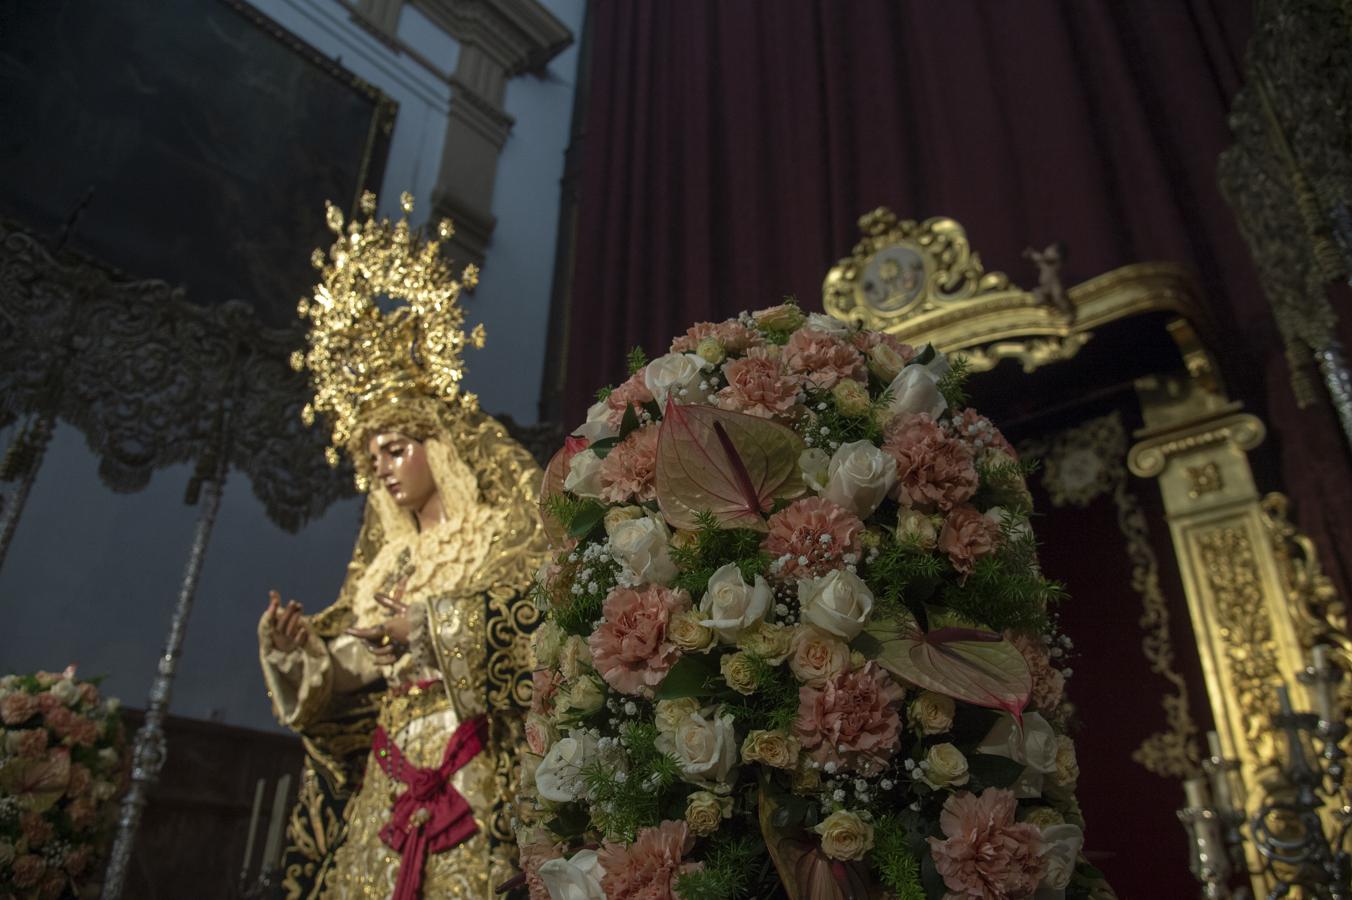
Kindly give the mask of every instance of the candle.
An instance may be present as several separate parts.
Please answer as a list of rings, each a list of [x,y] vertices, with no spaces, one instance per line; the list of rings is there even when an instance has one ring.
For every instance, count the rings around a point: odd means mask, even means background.
[[[241,872],[241,878],[247,878],[252,860],[265,786],[265,779],[258,779],[255,789]]]
[[[1293,711],[1291,704],[1289,689],[1287,685],[1283,683],[1277,686],[1276,692],[1278,698],[1280,714],[1287,716],[1292,715]]]
[[[1223,759],[1219,734],[1214,730],[1208,732],[1208,741],[1211,758],[1218,760]]]
[[[1206,780],[1200,777],[1184,780],[1184,786],[1187,803],[1187,807],[1193,809],[1206,808],[1208,804],[1208,798]]]
[[[1320,721],[1332,722],[1334,718],[1334,673],[1329,663],[1329,647],[1324,644],[1318,644],[1313,649],[1314,689],[1314,698]]]
[[[1313,667],[1317,672],[1322,674],[1328,670],[1328,646],[1324,644],[1318,644],[1313,647],[1312,655],[1313,657]]]
[[[286,815],[287,798],[291,778],[290,774],[285,774],[279,780],[273,801],[273,806],[262,861],[263,871],[272,871],[277,865],[280,858],[282,833]]]

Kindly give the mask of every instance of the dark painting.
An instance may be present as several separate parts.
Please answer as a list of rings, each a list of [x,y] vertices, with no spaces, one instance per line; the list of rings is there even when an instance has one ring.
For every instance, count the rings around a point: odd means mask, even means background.
[[[190,301],[205,304],[244,299],[272,326],[293,323],[295,301],[311,287],[310,249],[327,245],[322,203],[328,198],[351,210],[361,189],[378,185],[396,107],[392,101],[239,0],[0,0],[0,214],[58,242],[74,212],[87,199],[67,244],[136,278],[159,278],[185,287]]]

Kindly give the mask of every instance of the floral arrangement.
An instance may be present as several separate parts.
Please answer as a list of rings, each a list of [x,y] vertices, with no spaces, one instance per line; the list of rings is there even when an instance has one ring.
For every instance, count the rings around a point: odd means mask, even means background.
[[[518,827],[522,864],[532,900],[799,898],[993,898],[1094,896],[1101,877],[1080,857],[1083,825],[1073,793],[1078,771],[1062,698],[1070,642],[1055,632],[1053,609],[1063,592],[1038,569],[1025,465],[991,422],[964,404],[965,361],[800,309],[791,302],[719,323],[698,323],[651,362],[635,350],[627,382],[602,394],[546,471],[541,508],[556,554],[537,576],[536,602],[548,615],[533,640],[536,663]]]
[[[73,666],[61,673],[39,672],[33,675],[0,677],[0,898],[56,900],[97,894],[98,864],[111,832],[117,796],[125,776],[122,728],[116,699],[101,699],[96,682],[76,679]]]

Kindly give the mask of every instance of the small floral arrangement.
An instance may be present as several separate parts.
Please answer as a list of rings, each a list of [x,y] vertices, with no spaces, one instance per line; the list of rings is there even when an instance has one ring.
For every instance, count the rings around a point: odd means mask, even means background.
[[[1098,874],[1080,858],[1083,825],[1073,793],[1078,771],[1062,701],[1069,641],[1056,634],[1051,609],[1062,593],[1038,568],[1025,465],[991,422],[964,404],[965,361],[797,308],[792,302],[719,323],[698,323],[651,362],[635,350],[629,380],[602,395],[546,471],[541,508],[556,554],[537,576],[536,601],[548,616],[534,638],[535,692],[527,724],[518,838],[531,898],[731,900],[735,898],[995,898],[1089,896]]]
[[[73,666],[63,672],[0,676],[0,898],[53,900],[88,896],[111,830],[117,797],[125,776],[122,728],[116,699],[102,699],[95,681],[77,680]]]

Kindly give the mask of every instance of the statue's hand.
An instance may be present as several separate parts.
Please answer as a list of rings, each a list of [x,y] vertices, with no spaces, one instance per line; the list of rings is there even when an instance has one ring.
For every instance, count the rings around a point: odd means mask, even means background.
[[[294,600],[288,602],[284,609],[281,605],[281,597],[276,590],[270,592],[270,601],[266,613],[271,619],[272,644],[279,652],[289,652],[302,646],[308,641],[309,627],[303,616],[303,606]]]
[[[381,624],[365,628],[349,628],[346,633],[363,640],[379,665],[391,665],[408,650],[410,624],[407,613],[409,607],[401,601],[402,588],[393,596],[381,593],[374,594],[376,601],[388,611],[389,617]]]

